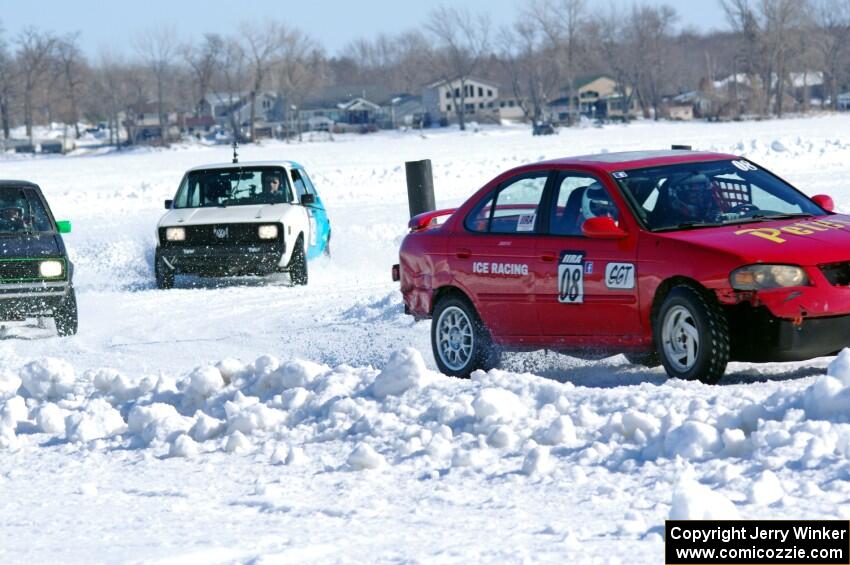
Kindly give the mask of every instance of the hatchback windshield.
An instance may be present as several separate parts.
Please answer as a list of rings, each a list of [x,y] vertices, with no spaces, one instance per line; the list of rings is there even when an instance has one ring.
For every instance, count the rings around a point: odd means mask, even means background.
[[[13,234],[39,232],[49,232],[53,229],[48,215],[40,199],[34,191],[28,189],[12,188],[0,188],[0,234]]]
[[[793,217],[801,217],[826,214],[827,213],[794,188],[773,175],[744,160],[726,160],[683,164],[618,172],[613,175],[643,221],[650,230],[674,230],[763,221]]]
[[[214,169],[190,172],[183,178],[174,202],[174,208],[221,207],[239,205],[286,203],[291,201],[291,192],[285,171],[279,167],[252,167],[250,168]]]

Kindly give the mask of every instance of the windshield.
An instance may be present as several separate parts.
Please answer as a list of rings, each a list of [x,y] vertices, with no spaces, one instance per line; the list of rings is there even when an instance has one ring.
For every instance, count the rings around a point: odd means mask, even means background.
[[[220,207],[246,205],[286,203],[291,202],[291,191],[284,169],[279,167],[257,167],[241,168],[234,168],[194,171],[187,174],[181,183],[174,201],[174,208]]]
[[[33,190],[17,188],[0,188],[0,235],[40,232],[52,232],[53,228],[48,215],[40,199]]]
[[[789,217],[823,215],[827,213],[789,184],[745,160],[725,160],[711,162],[691,163],[617,172],[613,175],[639,216],[650,230],[669,230],[708,227],[734,223],[749,223]]]

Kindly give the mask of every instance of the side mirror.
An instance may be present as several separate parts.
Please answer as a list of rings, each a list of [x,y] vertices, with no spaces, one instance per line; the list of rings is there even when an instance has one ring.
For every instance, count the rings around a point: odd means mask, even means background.
[[[301,204],[304,205],[308,205],[315,204],[316,199],[314,194],[304,193],[306,194],[301,195]]]
[[[164,205],[165,209],[171,209],[171,208],[173,204],[173,200],[169,199],[168,199],[164,201]]]
[[[812,201],[820,207],[829,212],[834,212],[834,201],[830,196],[826,195],[817,195],[812,197]]]
[[[627,233],[619,227],[613,218],[607,216],[590,218],[583,223],[582,228],[582,232],[585,237],[597,239],[621,239],[627,237]]]
[[[61,234],[66,234],[72,232],[72,227],[71,222],[66,220],[56,221],[57,227],[57,231]]]

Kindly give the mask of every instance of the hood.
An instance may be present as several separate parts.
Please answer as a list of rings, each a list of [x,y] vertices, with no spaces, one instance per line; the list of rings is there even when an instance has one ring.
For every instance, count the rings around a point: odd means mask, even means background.
[[[274,222],[281,221],[290,208],[291,204],[282,203],[278,204],[246,205],[241,206],[171,209],[160,219],[159,227],[168,226],[202,225],[231,223]]]
[[[56,235],[51,233],[36,234],[0,235],[0,258],[24,258],[58,256],[65,254],[58,244]]]
[[[808,218],[750,223],[656,234],[660,238],[697,246],[704,249],[738,257],[742,263],[775,263],[811,265],[844,261],[850,261],[850,217],[841,214]]]

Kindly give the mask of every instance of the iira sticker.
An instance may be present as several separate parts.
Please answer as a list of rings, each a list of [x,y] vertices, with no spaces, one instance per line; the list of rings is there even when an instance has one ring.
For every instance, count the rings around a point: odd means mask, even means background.
[[[584,288],[584,274],[585,270],[584,259],[585,253],[580,251],[562,251],[558,269],[558,299],[561,304],[579,304],[583,303]]]
[[[627,173],[623,171],[620,171],[612,173],[612,176],[617,179],[623,179],[628,177]]]

